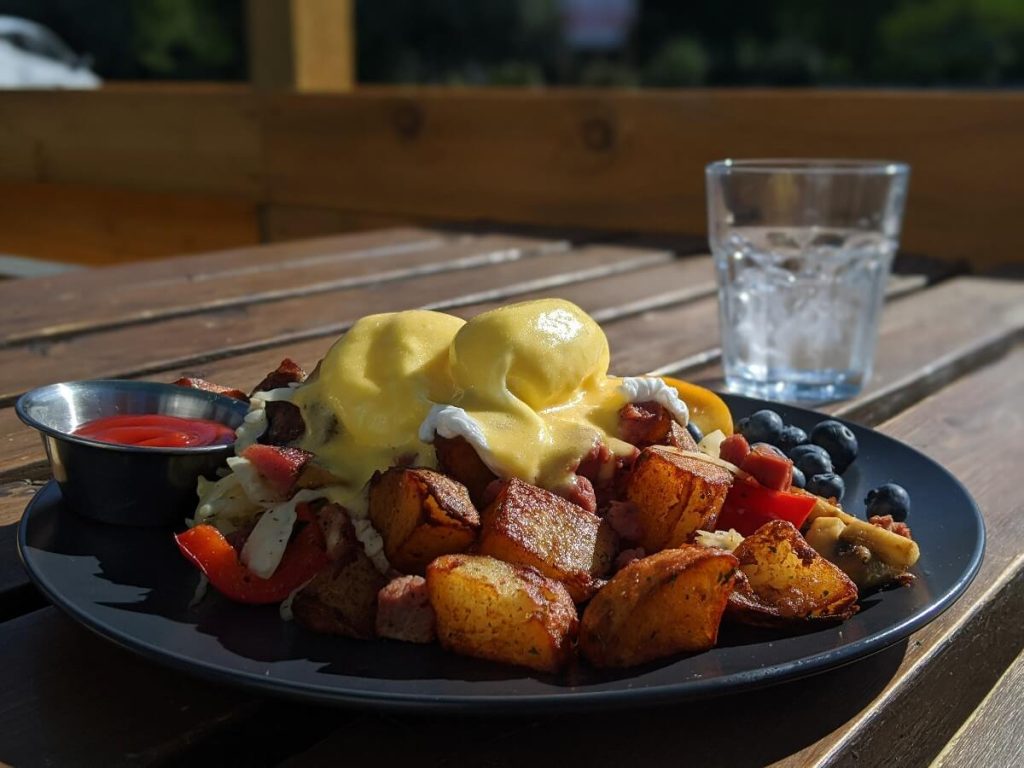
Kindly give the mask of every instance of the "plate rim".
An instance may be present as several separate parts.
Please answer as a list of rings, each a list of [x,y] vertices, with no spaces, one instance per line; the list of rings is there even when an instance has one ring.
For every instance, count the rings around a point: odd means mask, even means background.
[[[28,503],[18,527],[17,553],[32,582],[62,611],[98,636],[149,660],[207,680],[290,699],[340,706],[357,706],[381,710],[495,713],[612,709],[670,701],[679,702],[711,698],[779,684],[825,672],[867,658],[899,642],[938,618],[966,592],[983,564],[987,535],[984,518],[973,496],[951,472],[928,455],[884,433],[840,418],[796,406],[723,393],[723,399],[741,402],[748,406],[782,407],[809,416],[831,418],[861,430],[866,430],[918,455],[960,489],[969,503],[964,510],[975,522],[978,538],[964,569],[948,589],[918,611],[884,629],[837,648],[767,666],[737,671],[724,676],[657,684],[647,687],[576,691],[572,687],[549,692],[512,695],[377,691],[365,691],[259,675],[249,671],[228,668],[141,640],[94,617],[59,591],[32,563],[27,538],[27,524],[38,505],[61,502],[56,480],[51,479]]]

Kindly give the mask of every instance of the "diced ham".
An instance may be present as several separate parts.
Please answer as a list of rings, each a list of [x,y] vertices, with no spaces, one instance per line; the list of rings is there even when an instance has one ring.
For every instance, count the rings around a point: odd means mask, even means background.
[[[333,562],[351,558],[354,551],[362,546],[358,540],[350,518],[345,508],[335,503],[329,502],[314,502],[311,506],[313,517],[322,530],[328,557]]]
[[[593,484],[588,478],[576,474],[569,485],[560,494],[569,501],[590,512],[596,512],[597,508],[597,499]]]
[[[311,453],[295,448],[255,444],[246,449],[241,456],[251,462],[253,466],[269,490],[278,498],[285,499],[291,496],[302,470],[313,457]]]
[[[870,517],[867,521],[871,524],[892,532],[909,539],[912,539],[911,530],[907,524],[902,522],[895,522],[891,515],[876,515]]]
[[[260,442],[268,445],[277,446],[286,445],[296,440],[305,433],[305,424],[300,409],[291,402],[283,401],[271,401],[266,404],[265,411],[268,423],[268,427],[265,433],[260,438]]]
[[[646,551],[641,547],[637,547],[624,550],[620,552],[615,561],[613,567],[616,572],[633,562],[646,556]]]
[[[430,643],[436,639],[436,620],[434,611],[429,601],[425,579],[420,576],[406,575],[393,579],[378,592],[376,623],[376,634],[381,637],[416,643]]]
[[[625,541],[635,542],[642,538],[643,533],[636,507],[631,502],[623,501],[611,501],[604,518],[612,529]]]
[[[269,372],[260,383],[254,388],[253,393],[286,387],[292,383],[300,383],[306,380],[307,374],[296,362],[289,358],[285,358],[274,371]]]
[[[762,485],[772,490],[781,491],[786,491],[791,487],[793,462],[778,449],[765,443],[756,443],[747,454],[739,466],[744,471],[750,474]]]
[[[198,377],[183,377],[173,382],[175,385],[210,392],[227,396],[246,402],[250,399],[245,393],[238,389],[220,385]]]
[[[622,440],[640,448],[655,444],[661,444],[669,433],[671,426],[674,422],[671,415],[666,409],[656,402],[629,403],[619,411],[619,435]]]
[[[725,438],[720,445],[719,457],[723,460],[731,463],[740,467],[750,452],[750,445],[742,434],[736,433]]]
[[[686,427],[684,427],[673,421],[667,434],[663,442],[667,445],[688,451],[697,451],[698,447],[696,442]]]

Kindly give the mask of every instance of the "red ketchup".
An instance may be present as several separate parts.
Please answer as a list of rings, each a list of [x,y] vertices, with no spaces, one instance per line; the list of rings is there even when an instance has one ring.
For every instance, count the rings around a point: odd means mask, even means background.
[[[216,421],[155,414],[124,414],[92,420],[77,429],[71,434],[103,442],[132,446],[180,448],[230,444],[236,439],[234,430]]]

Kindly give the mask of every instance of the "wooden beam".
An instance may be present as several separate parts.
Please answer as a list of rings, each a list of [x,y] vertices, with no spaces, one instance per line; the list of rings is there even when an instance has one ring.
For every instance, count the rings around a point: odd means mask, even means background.
[[[248,30],[250,78],[255,87],[310,92],[342,92],[351,90],[355,84],[354,19],[352,0],[248,0]]]
[[[0,254],[54,260],[83,265],[110,264],[253,244],[260,242],[256,204],[244,199],[226,195],[156,192],[102,186],[0,182]]]
[[[239,196],[260,205],[265,235],[290,238],[398,222],[479,221],[517,225],[699,235],[705,231],[704,164],[723,157],[880,157],[910,162],[912,173],[902,244],[906,250],[980,267],[1024,260],[1019,244],[1018,201],[1024,199],[1024,175],[1015,168],[1024,129],[1024,93],[1012,92],[741,90],[615,91],[547,91],[459,89],[362,88],[348,94],[259,93],[247,88],[186,90],[136,87],[91,93],[5,93],[0,100],[0,181],[109,185],[141,190]]]

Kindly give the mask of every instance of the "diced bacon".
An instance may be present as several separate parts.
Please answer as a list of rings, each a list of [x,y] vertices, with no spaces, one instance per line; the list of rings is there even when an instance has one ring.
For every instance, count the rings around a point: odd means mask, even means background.
[[[238,389],[220,385],[198,377],[182,377],[173,382],[175,385],[210,392],[227,396],[246,402],[250,399],[245,393]]]
[[[436,637],[436,618],[428,596],[425,578],[408,575],[395,578],[378,592],[378,608],[376,618],[376,632],[377,636],[416,643],[431,643]]]
[[[295,448],[255,444],[244,450],[241,457],[249,460],[267,487],[277,498],[286,499],[291,496],[297,481],[304,467],[314,457],[311,453]]]
[[[624,540],[634,542],[642,538],[643,533],[636,507],[631,502],[623,501],[613,501],[609,503],[605,518],[610,527]]]
[[[260,383],[254,388],[253,393],[286,387],[291,383],[300,383],[306,380],[307,374],[296,362],[289,358],[285,358],[274,371],[269,372]]]

